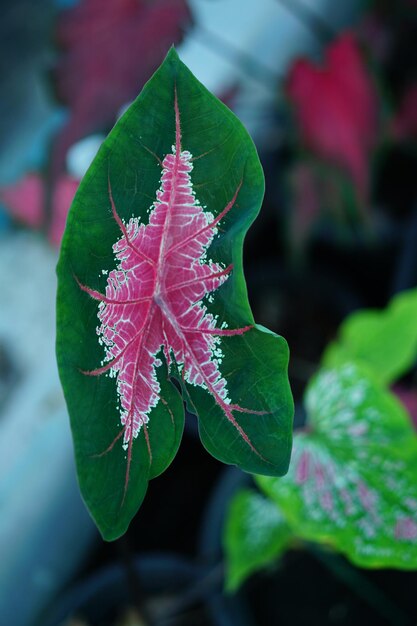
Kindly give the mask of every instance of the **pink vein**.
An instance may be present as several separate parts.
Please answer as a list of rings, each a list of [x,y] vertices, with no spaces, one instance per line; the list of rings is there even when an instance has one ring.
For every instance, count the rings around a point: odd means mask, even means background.
[[[181,138],[180,117],[178,105],[176,83],[174,89],[175,128],[176,142],[174,161],[174,165],[172,171],[172,175],[171,188],[169,192],[169,198],[163,226],[163,234],[160,243],[157,266],[157,275],[155,283],[155,291],[159,291],[159,286],[161,279],[160,273],[164,266],[166,240],[169,229],[172,207],[175,200],[176,182],[179,168],[181,153]]]
[[[165,255],[165,259],[172,253],[188,244],[191,241],[195,239],[205,232],[209,230],[214,228],[225,216],[232,208],[235,203],[243,181],[241,181],[238,186],[232,199],[215,219],[195,233],[190,235],[181,241],[174,245],[167,251]]]
[[[111,443],[103,452],[96,454],[93,455],[93,458],[98,458],[104,456],[111,451],[116,443],[121,437],[123,434],[125,430],[125,426],[123,426],[123,427],[118,434]]]
[[[176,82],[174,85],[174,106],[175,114],[176,136],[176,154],[179,155],[181,151],[181,134],[180,117],[178,101]]]
[[[146,315],[143,323],[138,332],[134,336],[124,347],[118,355],[111,361],[102,367],[92,370],[79,370],[84,374],[90,376],[99,376],[107,371],[113,367],[122,357],[125,353],[128,348],[138,339],[143,331],[146,324],[149,313],[150,306]]]
[[[142,379],[151,391],[156,395],[157,395],[166,408],[170,415],[171,420],[174,426],[174,417],[172,412],[167,401],[164,399],[162,395],[154,390],[152,386],[149,382],[141,372],[138,372],[138,374]]]
[[[153,457],[150,442],[149,435],[146,423],[143,423],[143,429],[146,442],[147,446],[150,464],[152,464],[152,461]]]
[[[269,463],[260,453],[255,447],[246,433],[233,416],[232,410],[236,410],[247,413],[260,414],[264,414],[264,412],[261,413],[247,409],[244,409],[238,405],[227,405],[218,394],[206,376],[198,361],[181,328],[174,317],[171,318],[169,309],[164,307],[161,307],[161,311],[166,317],[168,321],[175,330],[181,341],[185,362],[185,357],[186,351],[184,347],[187,346],[187,353],[196,368],[199,372],[212,396],[221,407],[226,417],[235,428],[243,439],[255,454],[261,458],[265,462]]]
[[[213,273],[204,277],[199,277],[185,281],[172,286],[172,287],[165,290],[165,294],[175,291],[194,284],[200,284],[205,281],[220,277],[230,273],[233,269],[233,265],[231,263],[228,267],[223,270]]]
[[[188,353],[197,369],[198,369],[210,392],[214,397],[216,401],[221,407],[226,417],[239,433],[242,438],[256,455],[260,457],[263,461],[268,462],[255,447],[247,434],[234,417],[233,418],[232,410],[240,410],[241,412],[254,413],[258,412],[244,409],[238,405],[227,405],[217,393],[204,373],[192,349],[187,342]]]
[[[182,331],[192,333],[217,335],[222,336],[230,336],[241,335],[253,328],[253,325],[247,325],[247,326],[235,329],[227,329],[205,328],[197,327],[193,328],[181,327]]]
[[[130,474],[130,470],[132,457],[132,448],[134,436],[133,435],[133,413],[134,409],[133,405],[135,397],[135,392],[137,384],[137,378],[139,360],[140,354],[143,346],[149,333],[149,324],[147,330],[143,335],[136,351],[135,360],[134,373],[133,371],[132,384],[131,401],[127,417],[129,421],[130,433],[128,447],[127,461],[124,490],[124,493],[121,506],[123,506],[127,492]],[[149,440],[146,433],[145,437],[147,441],[150,465],[152,461],[152,456],[149,444]],[[148,310],[147,314],[145,318],[145,323],[148,321],[152,308],[152,304]],[[146,424],[143,420],[143,426]]]
[[[155,267],[155,262],[149,257],[135,246],[131,241],[126,228],[123,222],[117,212],[113,198],[109,173],[108,176],[108,192],[111,204],[113,216],[124,236],[127,244],[142,260],[148,262],[153,267]]]
[[[118,305],[122,305],[137,304],[146,302],[152,300],[152,296],[129,300],[116,300],[109,298],[100,292],[92,289],[85,285],[81,283],[74,273],[74,277],[79,286],[81,290],[87,293],[91,297],[96,300],[103,302],[107,304]]]

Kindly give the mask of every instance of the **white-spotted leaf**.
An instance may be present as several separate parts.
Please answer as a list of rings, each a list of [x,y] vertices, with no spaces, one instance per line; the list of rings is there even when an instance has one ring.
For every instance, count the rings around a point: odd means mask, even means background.
[[[234,591],[253,573],[277,561],[293,540],[293,535],[284,517],[275,503],[257,492],[249,489],[243,489],[234,496],[229,508],[224,534],[224,545],[227,562],[226,579],[226,588],[230,591]]]
[[[281,480],[258,476],[257,481],[262,490],[277,503],[297,536],[303,539],[325,543],[342,552],[357,564],[367,567],[417,568],[417,436],[406,413],[393,395],[384,389],[356,364],[346,364],[337,368],[321,371],[311,383],[306,395],[308,419],[305,431],[296,434],[289,474]]]

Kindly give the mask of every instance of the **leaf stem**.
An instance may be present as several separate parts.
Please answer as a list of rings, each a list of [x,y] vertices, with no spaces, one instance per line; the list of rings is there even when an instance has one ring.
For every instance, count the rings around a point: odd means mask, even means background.
[[[155,626],[154,621],[150,615],[146,605],[146,598],[136,570],[134,560],[132,556],[133,552],[128,540],[128,536],[126,535],[120,537],[117,542],[126,577],[126,582],[132,604],[137,611],[140,619],[147,626]]]

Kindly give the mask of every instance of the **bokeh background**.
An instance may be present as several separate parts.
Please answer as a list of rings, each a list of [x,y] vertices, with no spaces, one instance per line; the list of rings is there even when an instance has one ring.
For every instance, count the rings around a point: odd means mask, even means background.
[[[64,622],[68,625],[142,624],[134,607],[151,591],[163,592],[154,603],[155,625],[268,625],[278,623],[258,591],[225,599],[222,593],[221,515],[235,477],[202,449],[193,417],[189,416],[182,446],[169,471],[151,483],[147,497],[126,538],[107,545],[100,538],[81,501],[76,481],[69,424],[54,357],[56,266],[66,216],[77,185],[109,130],[162,60],[173,43],[182,59],[202,82],[237,113],[255,140],[265,172],[267,190],[261,213],[245,243],[245,268],[250,298],[256,320],[286,337],[291,349],[290,378],[297,406],[296,424],[303,421],[300,397],[326,346],[347,314],[361,307],[383,307],[393,294],[417,285],[417,3],[413,0],[342,0],[2,0],[0,28],[0,625],[23,626],[57,624],[72,607],[89,606]],[[279,624],[386,624],[379,611],[313,563],[290,564],[287,585],[279,601],[273,586],[269,594],[282,604]],[[413,602],[416,577],[392,572],[377,581],[402,606],[403,624],[414,623],[417,615]],[[167,589],[171,592],[169,613],[163,612]],[[139,579],[133,565],[140,554]]]

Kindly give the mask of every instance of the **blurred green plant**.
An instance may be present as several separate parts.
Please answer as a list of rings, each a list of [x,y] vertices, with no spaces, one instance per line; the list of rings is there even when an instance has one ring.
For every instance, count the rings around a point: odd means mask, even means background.
[[[288,474],[280,479],[256,476],[255,480],[263,495],[251,489],[237,493],[230,507],[224,534],[224,543],[227,559],[227,589],[234,590],[252,573],[276,561],[291,546],[302,542],[306,545],[315,544],[343,554],[356,565],[372,568],[388,567],[417,570],[417,436],[405,408],[386,386],[410,368],[417,356],[417,332],[416,327],[417,289],[395,296],[385,311],[362,311],[352,314],[342,325],[339,340],[330,345],[323,358],[323,366],[310,383],[305,394],[307,421],[304,428],[295,433],[292,459]]]
[[[337,340],[331,343],[324,353],[322,362],[328,368],[347,361],[357,361],[370,370],[381,384],[388,385],[394,382],[409,369],[416,359],[417,353],[417,290],[409,290],[394,297],[387,308],[383,310],[363,310],[353,313],[342,323]]]
[[[280,508],[270,499],[252,489],[242,489],[236,494],[231,503],[228,515],[225,542],[228,560],[228,565],[226,586],[231,591],[237,589],[244,580],[254,572],[276,561],[278,557],[286,551],[294,540],[295,535]]]

